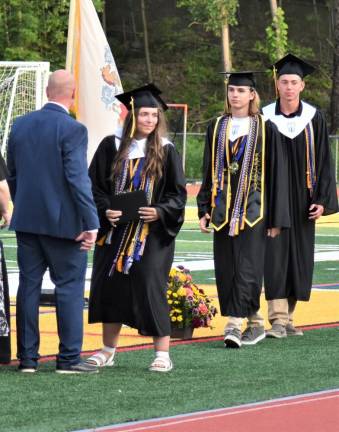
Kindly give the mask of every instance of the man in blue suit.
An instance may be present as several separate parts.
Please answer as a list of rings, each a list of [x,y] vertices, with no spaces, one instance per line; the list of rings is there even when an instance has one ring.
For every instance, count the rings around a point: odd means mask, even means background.
[[[9,174],[8,180],[14,208],[10,229],[16,231],[20,277],[17,298],[17,343],[20,372],[36,372],[39,356],[39,302],[43,275],[49,267],[51,279],[55,285],[56,309],[58,333],[60,341],[56,367],[58,373],[86,373],[97,372],[97,369],[80,361],[83,333],[83,297],[87,258],[87,252],[95,242],[99,223],[91,189],[91,184],[87,172],[87,128],[69,116],[69,108],[74,104],[75,81],[72,75],[63,69],[50,74],[47,90],[48,102],[42,109],[20,117],[14,122],[9,139],[7,158]]]

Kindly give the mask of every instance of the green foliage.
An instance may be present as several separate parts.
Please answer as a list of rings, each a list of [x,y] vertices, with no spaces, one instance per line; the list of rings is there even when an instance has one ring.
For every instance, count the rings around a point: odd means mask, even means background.
[[[288,41],[288,26],[285,20],[285,16],[284,11],[281,7],[277,7],[277,12],[270,25],[266,29],[266,42],[258,41],[256,42],[255,46],[258,51],[267,55],[271,63],[275,63],[278,59],[283,57],[287,51]]]
[[[202,0],[178,0],[177,3],[179,7],[187,7],[196,21],[203,24],[207,31],[211,31],[216,35],[220,35],[221,29],[223,24],[227,23],[232,26],[237,24],[236,12],[239,4],[239,0],[208,0],[210,1]]]
[[[288,41],[288,26],[285,20],[284,12],[282,8],[278,6],[276,14],[273,19],[272,25],[266,28],[267,41],[267,45],[269,57],[272,63],[273,63],[285,55]]]
[[[0,60],[21,61],[51,61],[51,68],[64,67],[65,63],[69,6],[70,0],[5,0],[0,5]],[[103,0],[95,0],[94,3],[98,11],[102,10]]]
[[[203,135],[193,136],[189,134],[186,144],[186,151],[185,172],[186,178],[192,180],[202,179],[202,165],[204,145],[205,140]]]

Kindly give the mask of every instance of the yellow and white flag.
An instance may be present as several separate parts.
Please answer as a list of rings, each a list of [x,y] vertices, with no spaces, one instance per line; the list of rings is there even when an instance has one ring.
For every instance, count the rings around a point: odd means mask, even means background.
[[[112,134],[121,126],[126,111],[123,106],[114,96],[123,92],[122,86],[115,62],[92,0],[71,0],[70,5],[66,68],[74,74],[77,85],[75,107],[76,118],[87,126],[89,136],[88,161],[90,161],[100,141],[106,136]]]

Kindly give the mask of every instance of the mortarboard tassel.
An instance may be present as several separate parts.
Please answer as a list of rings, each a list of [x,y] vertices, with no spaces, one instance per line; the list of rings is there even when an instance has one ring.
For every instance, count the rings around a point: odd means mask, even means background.
[[[228,95],[228,87],[229,77],[227,76],[224,81],[226,91],[225,102],[225,112],[228,113],[229,113]]]
[[[135,113],[134,104],[134,100],[133,96],[131,96],[131,100],[130,102],[132,114],[132,126],[130,136],[130,138],[133,138],[135,132],[136,124]]]
[[[275,92],[276,98],[277,100],[279,96],[278,92],[277,81],[277,70],[275,66],[273,66],[273,76],[275,88]]]

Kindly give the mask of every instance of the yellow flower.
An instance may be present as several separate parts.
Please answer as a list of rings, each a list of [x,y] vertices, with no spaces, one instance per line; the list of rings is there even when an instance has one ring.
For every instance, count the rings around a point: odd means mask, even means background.
[[[176,297],[174,298],[178,297],[177,293],[173,292],[173,297]]]
[[[177,294],[179,296],[184,297],[186,296],[186,292],[185,288],[182,287],[178,289]]]
[[[182,322],[183,320],[183,318],[180,314],[177,318],[178,323],[179,322]]]
[[[171,268],[169,275],[170,277],[174,277],[176,275],[177,271],[175,268]]]
[[[168,304],[173,304],[173,301],[172,300],[168,300]]]
[[[172,322],[174,322],[178,319],[174,316],[172,316],[171,319]]]

